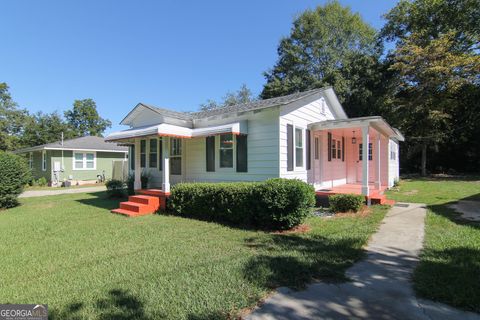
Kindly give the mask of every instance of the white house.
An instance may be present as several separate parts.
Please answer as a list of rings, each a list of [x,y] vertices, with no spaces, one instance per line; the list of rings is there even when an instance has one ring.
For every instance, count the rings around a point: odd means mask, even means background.
[[[141,172],[149,172],[149,188],[160,188],[165,193],[169,193],[171,184],[185,181],[210,182],[227,181],[256,181],[279,177],[300,179],[313,185],[320,191],[330,191],[334,188],[350,187],[367,196],[376,191],[391,187],[399,176],[399,141],[405,140],[400,132],[391,126],[379,116],[356,118],[348,118],[332,88],[327,87],[270,99],[226,107],[214,110],[189,113],[168,110],[140,103],[122,120],[121,124],[130,126],[130,129],[110,134],[105,140],[130,146],[130,162],[135,175],[135,189],[141,189]]]

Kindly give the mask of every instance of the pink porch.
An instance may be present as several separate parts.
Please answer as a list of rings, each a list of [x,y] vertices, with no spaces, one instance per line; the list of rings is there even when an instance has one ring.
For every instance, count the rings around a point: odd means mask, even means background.
[[[330,195],[339,194],[351,194],[362,195],[362,184],[344,184],[346,185],[341,185],[331,188],[327,188],[316,190],[316,195],[322,197],[322,196],[326,197]],[[376,204],[388,204],[393,205],[395,202],[386,198],[384,191],[389,188],[386,186],[381,186],[379,190],[375,189],[375,185],[370,185],[370,194],[366,197],[367,203],[369,199],[371,203]]]

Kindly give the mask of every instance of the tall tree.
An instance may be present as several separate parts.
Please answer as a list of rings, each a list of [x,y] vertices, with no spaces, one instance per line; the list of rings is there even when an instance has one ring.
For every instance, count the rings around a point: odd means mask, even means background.
[[[401,1],[386,16],[387,22],[382,31],[383,38],[396,42],[396,48],[389,57],[393,63],[390,69],[398,75],[399,85],[393,94],[400,127],[407,135],[406,155],[408,163],[420,155],[420,171],[425,175],[427,171],[427,154],[432,150],[433,162],[439,167],[456,167],[461,170],[467,169],[468,165],[464,160],[480,162],[480,148],[476,140],[470,140],[473,132],[479,132],[480,108],[474,98],[480,95],[480,67],[479,52],[480,20],[480,0],[441,0],[435,1],[417,0],[415,1]],[[456,151],[459,144],[463,150],[455,155],[456,159],[452,161],[449,155]],[[437,155],[436,150],[442,150],[442,155]],[[464,103],[469,100],[470,106]]]
[[[355,115],[369,112],[366,105],[357,106],[359,102],[367,103],[374,94],[375,88],[371,88],[379,83],[380,76],[378,71],[381,67],[379,60],[382,48],[377,40],[376,32],[371,26],[364,22],[358,13],[353,13],[348,7],[344,7],[337,1],[332,1],[313,10],[307,10],[294,20],[290,35],[281,40],[278,49],[278,60],[273,69],[265,73],[266,83],[261,94],[263,99],[330,85],[334,87],[337,94],[349,113]]]
[[[25,128],[21,139],[23,147],[28,147],[59,141],[63,133],[65,139],[73,138],[74,133],[72,131],[69,126],[58,112],[54,112],[47,114],[41,112],[37,112],[28,119],[25,124]]]
[[[209,99],[207,102],[200,105],[200,110],[205,111],[212,110],[224,107],[238,104],[247,103],[255,100],[255,99],[250,89],[245,85],[247,84],[243,84],[238,91],[234,92],[227,92],[225,96],[223,97],[222,101],[218,102],[214,100]]]
[[[24,123],[28,117],[28,113],[26,110],[18,108],[18,105],[13,100],[9,92],[9,86],[5,83],[0,83],[0,150],[6,151],[7,150],[14,150],[20,147],[20,138],[23,133]]]
[[[84,99],[82,100],[75,100],[73,106],[72,110],[65,111],[65,117],[75,136],[84,136],[88,135],[97,136],[102,136],[105,130],[111,127],[111,122],[108,120],[103,118],[98,114],[96,104],[92,99]]]

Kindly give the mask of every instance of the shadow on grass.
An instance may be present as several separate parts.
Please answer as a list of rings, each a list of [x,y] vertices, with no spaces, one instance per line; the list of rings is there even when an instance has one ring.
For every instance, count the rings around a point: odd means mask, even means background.
[[[424,249],[421,261],[414,273],[414,286],[416,291],[422,296],[468,310],[480,313],[480,276],[479,272],[480,268],[480,250],[466,247],[456,247],[443,250]]]
[[[133,319],[142,320],[152,319],[145,314],[143,303],[138,299],[127,291],[119,289],[111,289],[105,298],[97,300],[92,306],[87,306],[80,302],[81,303],[74,302],[62,310],[54,310],[49,311],[49,319],[66,319],[73,320],[89,318],[94,317],[92,318],[103,320],[112,320],[116,319],[121,320]],[[93,306],[94,314],[87,316],[81,312],[85,309],[91,309]]]
[[[478,194],[472,195],[464,198],[457,201],[453,201],[441,204],[431,205],[426,206],[435,214],[442,216],[459,225],[469,226],[476,229],[480,229],[480,222],[476,221],[469,220],[462,217],[462,214],[458,212],[454,209],[449,207],[451,205],[463,200],[474,201],[479,201],[479,212],[480,210],[480,193]]]
[[[331,239],[320,236],[303,237],[296,235],[277,235],[273,234],[268,237],[253,237],[246,240],[245,245],[261,253],[251,259],[243,270],[245,278],[252,283],[263,288],[272,289],[281,286],[286,286],[297,289],[303,288],[313,279],[318,279],[330,281],[346,281],[345,270],[364,256],[365,252],[362,248],[363,240],[354,236],[347,238]]]
[[[126,198],[109,198],[104,190],[100,192],[98,192],[86,193],[90,196],[89,198],[77,199],[76,201],[85,205],[93,206],[99,208],[110,210],[118,208],[121,201],[126,201]]]

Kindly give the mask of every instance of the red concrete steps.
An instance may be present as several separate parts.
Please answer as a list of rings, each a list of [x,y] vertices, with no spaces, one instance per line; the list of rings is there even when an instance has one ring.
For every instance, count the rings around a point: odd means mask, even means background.
[[[132,217],[152,214],[159,210],[160,206],[160,198],[153,196],[141,195],[129,196],[128,201],[122,202],[120,204],[120,208],[112,210],[112,213],[120,214],[125,216]]]

